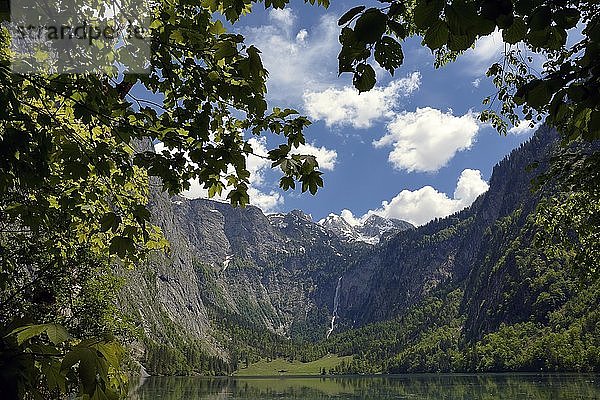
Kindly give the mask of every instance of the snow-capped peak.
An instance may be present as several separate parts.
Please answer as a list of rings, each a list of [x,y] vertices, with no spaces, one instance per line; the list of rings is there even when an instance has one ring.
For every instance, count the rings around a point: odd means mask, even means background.
[[[349,241],[360,241],[372,244],[378,243],[384,235],[396,233],[405,230],[413,228],[413,226],[408,222],[396,219],[389,219],[373,214],[366,218],[352,221],[354,224],[349,223],[343,216],[331,213],[326,217],[317,222],[326,229],[340,237]]]

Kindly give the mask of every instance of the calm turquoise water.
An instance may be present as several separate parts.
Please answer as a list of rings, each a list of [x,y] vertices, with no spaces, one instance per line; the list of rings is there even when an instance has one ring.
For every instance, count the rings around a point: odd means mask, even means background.
[[[500,375],[409,375],[365,377],[297,378],[292,377],[256,378],[211,378],[189,377],[150,377],[131,395],[132,400],[186,400],[209,399],[268,400],[300,399],[305,400],[332,399],[366,399],[370,400],[393,399],[403,399],[418,400],[422,399],[499,400],[525,399],[564,400],[600,399],[600,375],[550,375],[502,374]]]

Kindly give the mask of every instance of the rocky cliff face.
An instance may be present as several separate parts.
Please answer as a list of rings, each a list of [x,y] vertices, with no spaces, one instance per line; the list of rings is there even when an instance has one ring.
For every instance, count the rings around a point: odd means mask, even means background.
[[[229,359],[228,338],[214,316],[228,314],[238,322],[258,330],[267,330],[283,337],[314,340],[324,337],[328,329],[335,288],[339,277],[352,258],[361,253],[369,246],[364,243],[350,243],[313,221],[309,216],[298,210],[285,214],[264,215],[257,207],[234,208],[227,204],[204,199],[190,200],[157,194],[150,205],[155,221],[162,229],[170,243],[170,255],[156,254],[144,265],[129,273],[129,284],[123,296],[148,338],[157,342],[198,341],[207,353]]]

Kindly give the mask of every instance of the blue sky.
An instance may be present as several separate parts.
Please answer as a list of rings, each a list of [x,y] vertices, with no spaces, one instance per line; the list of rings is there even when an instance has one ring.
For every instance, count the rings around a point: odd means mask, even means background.
[[[325,187],[315,196],[293,192],[281,192],[277,186],[277,172],[270,170],[268,164],[256,158],[249,163],[253,176],[250,194],[252,202],[267,212],[283,212],[300,208],[318,220],[331,213],[342,214],[352,224],[373,213],[407,220],[418,225],[437,217],[448,215],[471,204],[476,197],[485,191],[493,166],[514,148],[531,136],[532,130],[524,124],[502,137],[492,128],[478,123],[476,113],[482,109],[481,100],[495,91],[485,73],[486,67],[501,57],[501,41],[498,34],[482,39],[457,62],[438,70],[433,69],[433,58],[416,37],[404,44],[405,62],[393,77],[383,70],[378,70],[378,83],[373,91],[359,95],[351,86],[351,75],[337,75],[337,55],[339,51],[337,18],[356,3],[334,1],[329,9],[295,3],[285,10],[257,10],[242,19],[234,28],[245,35],[247,43],[255,44],[262,52],[263,62],[269,71],[268,98],[271,106],[293,107],[314,122],[305,132],[308,144],[300,150],[316,155],[324,172]],[[257,153],[278,142],[277,138],[251,139]],[[203,196],[205,192],[195,186],[187,195],[191,197]]]

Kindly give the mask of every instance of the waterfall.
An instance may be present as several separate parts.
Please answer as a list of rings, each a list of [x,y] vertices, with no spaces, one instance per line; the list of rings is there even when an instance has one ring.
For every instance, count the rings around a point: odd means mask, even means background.
[[[338,307],[339,303],[339,292],[341,285],[342,276],[341,275],[338,279],[334,297],[333,311],[332,316],[330,327],[326,335],[326,338],[329,338],[330,334],[333,332],[334,328],[335,320],[337,316]]]

